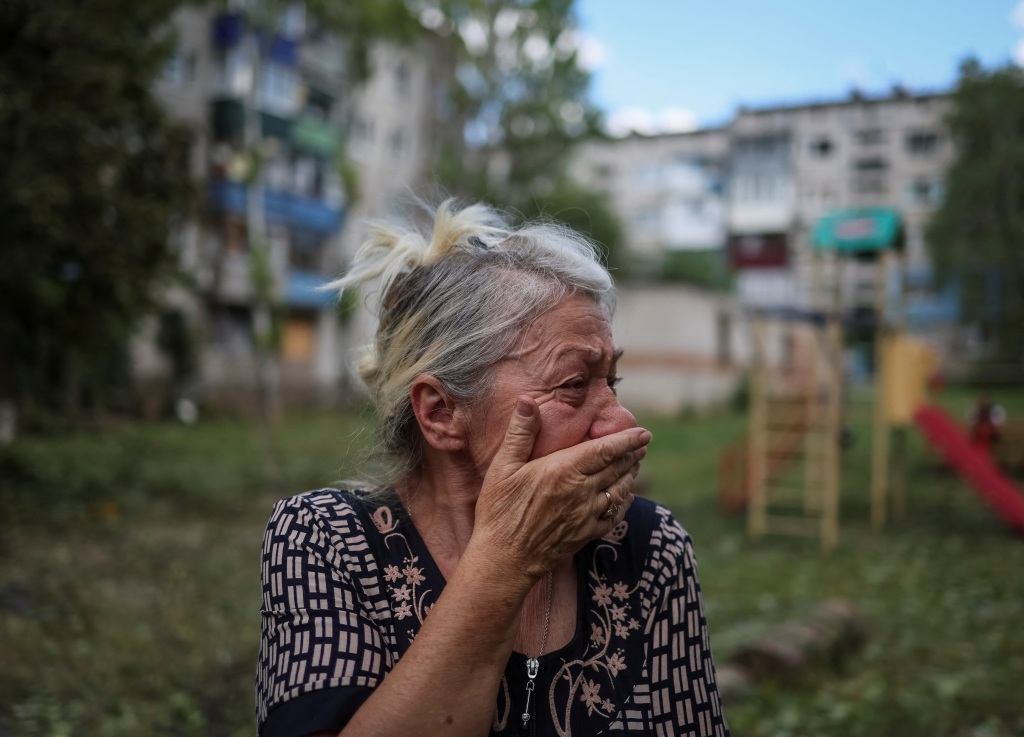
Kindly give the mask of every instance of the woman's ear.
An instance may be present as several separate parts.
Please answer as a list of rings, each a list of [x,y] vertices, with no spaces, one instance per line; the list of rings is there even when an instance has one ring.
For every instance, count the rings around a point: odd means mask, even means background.
[[[431,374],[421,374],[412,383],[410,390],[411,404],[422,434],[426,442],[434,449],[444,451],[457,451],[465,448],[462,426],[456,417],[456,409],[455,402],[438,379]]]

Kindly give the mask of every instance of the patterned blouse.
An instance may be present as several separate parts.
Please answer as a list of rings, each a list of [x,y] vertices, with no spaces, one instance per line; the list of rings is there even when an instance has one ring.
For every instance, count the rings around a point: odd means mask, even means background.
[[[298,737],[321,730],[339,731],[407,650],[446,583],[419,534],[399,503],[370,502],[362,493],[325,489],[278,502],[265,533],[262,561],[263,598],[261,643],[256,686],[257,718],[260,737]],[[578,602],[576,633],[566,646],[542,655],[526,722],[526,656],[513,651],[497,693],[490,735],[536,735],[564,737],[602,735],[683,735],[725,737],[729,734],[720,703],[690,538],[666,509],[638,496],[624,519],[606,538],[589,543],[576,556]]]

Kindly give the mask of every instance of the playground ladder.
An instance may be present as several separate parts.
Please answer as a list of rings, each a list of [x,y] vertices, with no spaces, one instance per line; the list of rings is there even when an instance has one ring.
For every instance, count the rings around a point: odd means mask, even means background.
[[[810,289],[804,296],[801,307],[769,317],[754,315],[752,320],[755,354],[748,449],[749,483],[748,527],[751,535],[775,534],[819,537],[825,550],[836,546],[838,539],[838,501],[840,489],[840,438],[842,433],[845,377],[844,324],[850,316],[871,316],[876,347],[886,315],[893,253],[883,252],[873,261],[856,261],[828,251],[811,259]],[[880,408],[880,391],[876,388],[872,402],[872,520],[876,527],[884,522],[889,435]],[[775,330],[785,329],[801,337],[808,354],[799,362],[771,358],[772,318]]]
[[[836,544],[838,535],[838,458],[839,414],[841,384],[835,379],[841,367],[841,334],[836,334],[837,325],[812,323],[803,324],[798,332],[803,354],[795,365],[773,365],[768,359],[759,361],[752,380],[752,407],[749,433],[748,462],[751,497],[748,509],[748,526],[752,535],[773,534],[820,537],[823,547],[830,548]],[[760,356],[766,355],[769,327],[765,322],[755,319],[754,332]]]

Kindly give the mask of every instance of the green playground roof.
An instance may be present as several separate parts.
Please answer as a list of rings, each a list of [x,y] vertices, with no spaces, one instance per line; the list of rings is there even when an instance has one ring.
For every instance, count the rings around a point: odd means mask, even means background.
[[[815,250],[833,250],[850,253],[870,251],[883,251],[901,246],[902,238],[901,217],[898,211],[889,208],[871,207],[836,211],[822,217],[815,226],[813,233],[813,243]]]

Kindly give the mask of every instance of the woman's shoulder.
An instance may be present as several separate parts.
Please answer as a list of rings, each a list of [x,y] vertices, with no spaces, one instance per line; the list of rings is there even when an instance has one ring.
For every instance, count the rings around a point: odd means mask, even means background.
[[[628,511],[625,520],[604,539],[609,540],[621,535],[621,552],[625,553],[622,563],[628,565],[637,577],[655,583],[655,590],[660,589],[682,572],[693,569],[693,558],[691,538],[670,509],[649,499],[637,497]]]
[[[628,528],[628,532],[647,542],[647,547],[653,546],[660,548],[668,546],[681,552],[691,541],[689,534],[668,508],[649,499],[637,496],[627,512],[624,522]]]
[[[342,489],[329,487],[304,492],[278,501],[274,507],[267,525],[267,537],[291,536],[303,530],[318,530],[331,538],[365,535],[367,527],[372,528],[372,510],[381,504],[379,496],[363,489]]]
[[[357,514],[368,508],[375,508],[383,504],[390,504],[381,493],[359,488],[351,489],[343,488],[326,487],[304,492],[279,500],[275,505],[275,515],[282,510],[293,510],[304,509],[326,519],[342,518]]]
[[[281,499],[275,503],[271,520],[286,515],[302,512],[327,519],[337,518],[349,516],[354,513],[358,506],[362,492],[358,490],[341,489],[326,487],[301,493]]]

